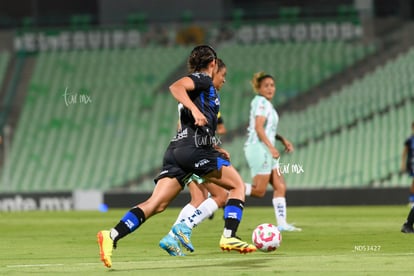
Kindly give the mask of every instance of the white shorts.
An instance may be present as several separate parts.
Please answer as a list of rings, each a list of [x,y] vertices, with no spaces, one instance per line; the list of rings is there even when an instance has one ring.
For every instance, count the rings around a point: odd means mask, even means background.
[[[272,170],[279,168],[279,158],[277,159],[273,158],[270,152],[267,147],[262,143],[257,143],[253,144],[245,145],[244,150],[245,154],[248,165],[249,165],[252,177],[259,175],[267,175],[271,174]]]

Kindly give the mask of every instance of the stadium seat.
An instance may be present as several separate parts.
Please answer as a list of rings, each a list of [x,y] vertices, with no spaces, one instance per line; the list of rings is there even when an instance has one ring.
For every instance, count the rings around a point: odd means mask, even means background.
[[[3,52],[0,52],[0,87],[2,87],[3,81],[6,73],[7,67],[9,63],[11,57],[9,52],[5,51],[1,51]]]

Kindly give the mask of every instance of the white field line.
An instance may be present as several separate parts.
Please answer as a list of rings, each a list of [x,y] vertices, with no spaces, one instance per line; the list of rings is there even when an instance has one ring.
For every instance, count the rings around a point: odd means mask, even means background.
[[[6,265],[5,268],[19,268],[42,267],[47,267],[70,266],[76,266],[103,265],[98,261],[93,263],[73,263],[63,264],[59,263],[53,264],[55,263],[45,264],[24,264]],[[389,253],[367,252],[359,252],[355,255],[387,256],[413,256],[414,253]],[[157,260],[125,261],[115,262],[113,263],[117,264],[134,264],[155,263],[159,264],[159,259]],[[229,258],[227,257],[223,259],[217,258],[202,259],[203,262],[208,261],[214,262],[226,260],[227,261],[240,261],[240,258]],[[187,259],[193,263],[195,259],[191,258],[179,257],[181,258],[171,258],[171,260],[162,260],[163,263],[168,262],[175,262],[183,260],[183,261]],[[318,255],[317,257],[341,257],[351,256],[348,254],[342,254],[338,255]],[[284,258],[289,257],[287,258],[293,257],[291,258],[297,257],[301,258],[302,257],[312,257],[312,255],[304,255],[300,256],[296,255],[297,256],[278,256]],[[245,259],[249,259],[248,257]]]

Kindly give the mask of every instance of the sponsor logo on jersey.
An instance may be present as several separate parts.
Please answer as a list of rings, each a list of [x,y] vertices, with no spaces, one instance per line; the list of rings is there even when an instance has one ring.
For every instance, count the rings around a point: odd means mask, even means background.
[[[210,161],[207,159],[203,159],[194,164],[195,167],[198,168],[204,166],[204,165],[209,163]]]

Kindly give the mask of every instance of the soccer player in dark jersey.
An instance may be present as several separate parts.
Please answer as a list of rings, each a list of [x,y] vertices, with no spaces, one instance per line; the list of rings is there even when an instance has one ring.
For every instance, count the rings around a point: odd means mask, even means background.
[[[410,194],[409,201],[412,206],[414,206],[414,122],[412,122],[412,135],[405,141],[404,146],[402,157],[401,168],[402,172],[406,172],[413,178],[410,190]]]
[[[403,172],[406,172],[413,178],[410,190],[410,195],[409,200],[411,207],[407,220],[402,227],[401,232],[406,233],[414,233],[413,227],[414,221],[414,122],[412,122],[412,135],[406,140],[404,144],[404,148],[402,156],[402,162],[401,167]]]
[[[192,229],[206,219],[211,217],[218,208],[224,207],[227,200],[228,192],[226,189],[212,183],[208,183],[197,175],[193,175],[187,185],[189,191],[191,196],[191,201],[183,207],[178,216],[169,233],[160,240],[159,245],[163,249],[171,256],[186,256],[182,252],[178,236],[174,233],[181,222],[187,222],[187,226]],[[225,78],[227,73],[227,69],[225,64],[221,59],[217,59],[217,69],[213,78],[213,84],[217,91],[221,89],[225,82]],[[218,134],[225,134],[225,128],[219,112],[218,117],[218,124],[216,132]],[[179,114],[183,108],[182,104],[179,104]],[[221,124],[223,128],[219,128]],[[216,140],[219,144],[219,139]],[[190,216],[191,220],[188,219]],[[179,128],[181,127],[179,123]]]
[[[236,237],[236,232],[242,218],[245,197],[243,180],[237,171],[228,160],[229,154],[224,150],[214,146],[214,137],[217,125],[217,115],[219,111],[220,100],[212,82],[212,78],[216,67],[217,54],[208,44],[194,47],[188,59],[188,66],[193,73],[178,80],[169,87],[170,91],[174,98],[184,106],[180,115],[181,129],[171,141],[164,155],[162,172],[155,178],[156,184],[152,194],[146,201],[138,204],[127,212],[112,229],[99,231],[97,237],[101,259],[106,267],[112,267],[112,252],[118,241],[137,229],[148,219],[152,216],[163,211],[178,194],[192,175],[196,174],[208,181],[228,189],[229,195],[224,210],[224,216],[225,220],[223,233],[219,243],[220,247],[224,250],[235,250],[245,254],[256,250],[255,246],[247,243]],[[191,231],[184,223],[175,231],[181,242],[188,249],[193,250],[190,238]]]

